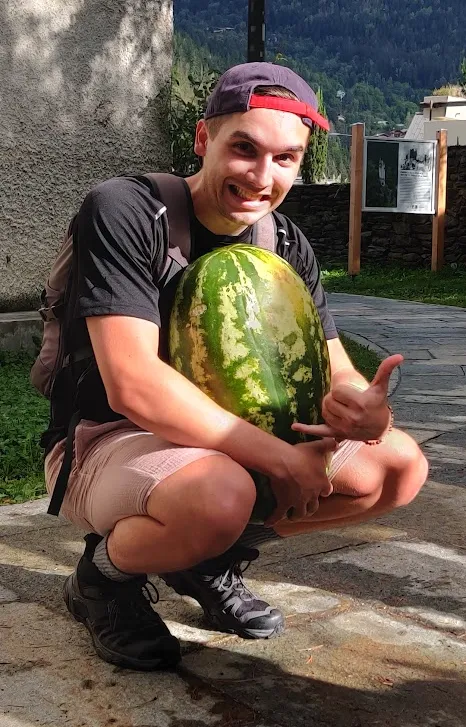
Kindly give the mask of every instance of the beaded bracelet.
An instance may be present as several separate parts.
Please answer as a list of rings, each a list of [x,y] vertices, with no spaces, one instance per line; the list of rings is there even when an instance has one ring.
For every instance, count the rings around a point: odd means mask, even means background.
[[[388,434],[392,431],[394,422],[394,415],[392,407],[387,403],[388,408],[390,413],[390,419],[389,423],[388,428],[382,437],[378,439],[374,440],[366,440],[365,443],[370,446],[374,446],[379,444],[383,442]]]

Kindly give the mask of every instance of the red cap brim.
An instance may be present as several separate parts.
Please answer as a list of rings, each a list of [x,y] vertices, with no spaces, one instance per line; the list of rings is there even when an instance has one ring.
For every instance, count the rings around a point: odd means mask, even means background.
[[[330,127],[328,120],[320,114],[311,106],[297,100],[281,98],[272,96],[261,96],[252,94],[249,104],[249,108],[264,108],[288,112],[299,116],[302,118],[308,118],[324,130],[329,131]]]

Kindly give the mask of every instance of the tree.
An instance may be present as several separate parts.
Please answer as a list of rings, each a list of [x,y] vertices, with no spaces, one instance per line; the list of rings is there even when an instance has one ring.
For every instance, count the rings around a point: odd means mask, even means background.
[[[461,75],[460,82],[463,95],[466,95],[466,57],[463,57],[463,58],[460,65],[460,69]]]
[[[198,78],[189,73],[188,80],[190,87],[190,99],[185,89],[180,93],[180,83],[177,77],[173,79],[169,124],[172,160],[172,171],[182,175],[189,175],[197,172],[200,168],[199,161],[194,151],[194,143],[196,124],[203,114],[206,106],[207,99],[212,91],[219,77],[218,71],[205,71]]]
[[[328,142],[328,136],[326,131],[316,126],[313,131],[307,148],[305,153],[301,170],[303,181],[305,183],[316,183],[325,179],[327,170]],[[318,110],[321,115],[326,117],[326,111],[321,88],[319,87],[317,92]]]

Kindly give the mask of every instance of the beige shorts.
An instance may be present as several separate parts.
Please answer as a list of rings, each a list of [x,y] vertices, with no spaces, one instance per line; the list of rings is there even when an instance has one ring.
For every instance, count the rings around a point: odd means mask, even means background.
[[[92,531],[103,535],[112,530],[118,520],[135,515],[146,515],[148,498],[153,490],[161,481],[195,460],[222,453],[215,450],[180,446],[169,442],[142,429],[127,420],[101,424],[83,419],[75,430],[75,455],[61,514],[75,525],[88,532]],[[47,456],[45,462],[45,477],[48,493],[52,494],[64,455],[65,444],[64,440],[57,444]],[[363,442],[344,440],[333,455],[329,476],[331,480],[347,460],[357,452]]]

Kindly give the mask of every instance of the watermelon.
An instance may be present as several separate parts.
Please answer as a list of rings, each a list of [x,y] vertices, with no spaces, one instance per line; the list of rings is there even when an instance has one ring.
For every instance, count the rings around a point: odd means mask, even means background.
[[[170,364],[222,407],[266,431],[292,444],[307,440],[306,436],[290,429],[293,422],[322,423],[321,403],[330,386],[330,367],[327,345],[318,312],[304,282],[290,265],[276,254],[248,244],[234,244],[217,249],[199,258],[187,267],[179,282],[170,318],[169,337]],[[275,508],[275,499],[265,476],[252,472],[258,494],[251,522],[263,522]]]

